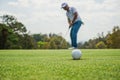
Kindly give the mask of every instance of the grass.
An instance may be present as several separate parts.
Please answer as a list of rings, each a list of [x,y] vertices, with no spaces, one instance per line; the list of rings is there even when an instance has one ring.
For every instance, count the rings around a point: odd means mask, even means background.
[[[98,49],[94,50],[84,49],[80,51],[82,51],[82,56],[81,60],[72,60],[71,54],[71,50],[0,50],[0,80],[120,80],[120,49]]]

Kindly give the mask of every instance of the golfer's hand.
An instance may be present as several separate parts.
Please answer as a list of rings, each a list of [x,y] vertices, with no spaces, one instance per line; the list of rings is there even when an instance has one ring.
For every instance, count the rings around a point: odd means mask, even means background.
[[[69,28],[71,28],[73,24],[74,23],[70,23],[69,26]]]
[[[68,27],[71,28],[71,26]]]
[[[82,25],[84,25],[84,22],[82,22]]]

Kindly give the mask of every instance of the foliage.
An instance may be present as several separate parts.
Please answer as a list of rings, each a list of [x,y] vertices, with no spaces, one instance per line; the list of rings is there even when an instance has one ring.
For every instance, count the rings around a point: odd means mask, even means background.
[[[47,49],[48,47],[48,42],[37,41],[39,42],[37,42],[38,48],[39,49]]]
[[[2,21],[5,25],[9,26],[10,29],[15,33],[23,33],[27,31],[25,27],[21,22],[20,22],[16,20],[18,19],[13,16],[9,15],[3,15],[2,17],[1,15]]]
[[[119,26],[115,26],[113,29],[112,33],[110,34],[108,34],[107,41],[108,47],[111,48],[120,48],[120,30]]]
[[[5,48],[5,43],[7,42],[8,30],[7,28],[9,27],[4,24],[1,24],[0,22],[0,49],[3,48]]]
[[[101,41],[96,44],[96,48],[101,49],[105,49],[106,47],[105,43],[102,41]]]
[[[2,23],[0,23],[0,49],[29,49],[34,48],[35,44],[34,46],[34,41],[32,37],[27,34],[26,35],[27,30],[26,28],[21,22],[17,21],[17,20],[14,16],[8,15],[4,15],[0,17],[2,19]]]
[[[55,34],[51,34],[50,32],[49,36],[46,34],[41,34],[43,33],[37,34],[29,35],[26,33],[27,31],[26,27],[22,23],[18,21],[16,17],[9,15],[4,15],[0,17],[2,19],[2,23],[0,23],[0,49],[36,49],[34,48],[43,49],[64,49],[68,47],[68,44],[64,38]],[[61,44],[61,42],[63,39],[63,44]]]
[[[56,34],[51,34],[53,33],[47,34],[41,34],[43,33],[30,35],[27,32],[27,30],[24,24],[23,24],[17,20],[17,18],[11,15],[4,15],[0,17],[0,19],[3,21],[0,24],[0,49],[67,49],[70,45],[63,37]],[[112,48],[119,49],[120,47],[120,27],[118,26],[114,26],[114,27],[111,33],[110,32],[106,35],[104,37],[104,33],[98,34],[98,37],[93,39],[91,39],[83,43],[79,42],[78,44],[78,48],[93,49],[99,49]]]
[[[98,34],[98,37],[93,39],[90,39],[88,42],[87,40],[84,44],[80,44],[79,42],[79,46],[78,44],[79,48],[95,49],[98,48],[100,49],[111,48],[117,49],[116,48],[120,49],[120,27],[119,26],[115,26],[113,29],[112,33],[109,32],[106,36],[103,35],[103,31],[101,34]]]
[[[64,38],[56,34],[51,34],[51,33],[48,35],[40,33],[41,34],[34,34],[32,35],[35,40],[37,43],[38,49],[64,49],[68,48],[69,45]],[[61,41],[62,41],[62,42],[61,43]]]

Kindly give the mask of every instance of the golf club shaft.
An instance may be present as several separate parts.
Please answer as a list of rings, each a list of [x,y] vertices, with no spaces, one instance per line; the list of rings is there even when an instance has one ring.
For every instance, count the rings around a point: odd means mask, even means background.
[[[69,31],[69,27],[68,30],[67,29],[66,33],[64,37],[66,37]],[[65,38],[63,38],[60,44],[62,46],[64,39]]]

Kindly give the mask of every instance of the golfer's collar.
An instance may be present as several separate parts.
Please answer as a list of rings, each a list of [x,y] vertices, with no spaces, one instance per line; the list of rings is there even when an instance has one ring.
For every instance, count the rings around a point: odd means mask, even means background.
[[[72,9],[71,8],[70,6],[68,12]]]

